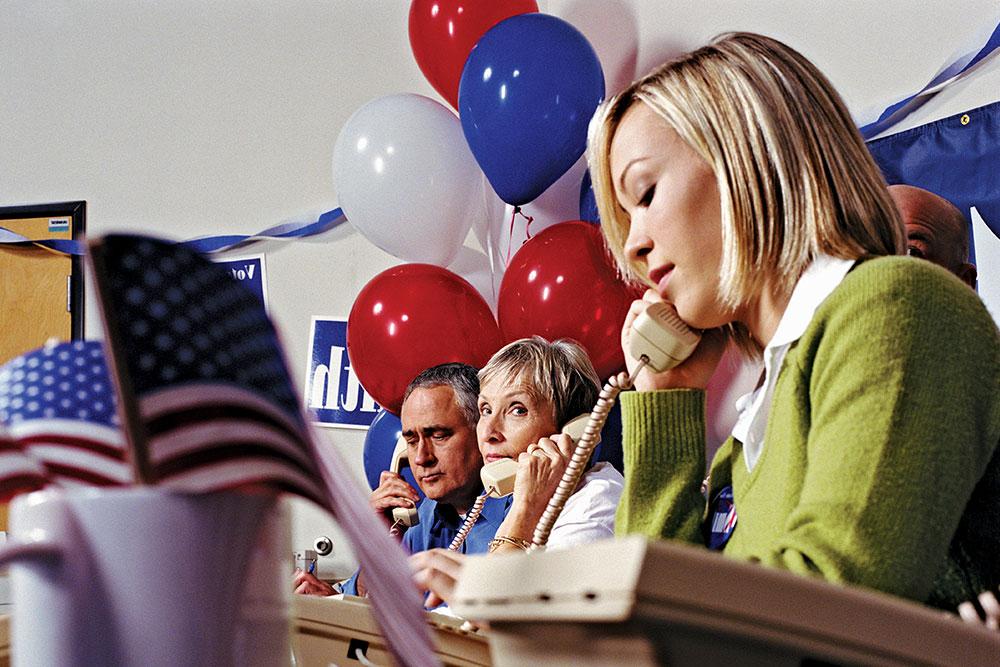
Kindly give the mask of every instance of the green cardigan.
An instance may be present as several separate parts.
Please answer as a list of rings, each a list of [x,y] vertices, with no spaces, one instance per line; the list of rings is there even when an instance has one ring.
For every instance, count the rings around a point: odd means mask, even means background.
[[[857,584],[952,610],[962,601],[1000,583],[1000,339],[995,323],[976,294],[937,266],[907,257],[886,257],[859,263],[817,310],[803,336],[788,351],[778,376],[760,460],[748,473],[740,443],[731,437],[717,452],[711,468],[709,496],[731,483],[739,522],[724,554],[840,583]],[[705,468],[704,391],[680,389],[622,394],[623,440],[626,485],[615,523],[619,534],[638,533],[702,544],[707,501],[700,488]]]

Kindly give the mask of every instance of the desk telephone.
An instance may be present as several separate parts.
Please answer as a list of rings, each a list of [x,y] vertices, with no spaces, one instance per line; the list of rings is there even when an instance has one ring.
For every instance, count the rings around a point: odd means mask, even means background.
[[[570,435],[576,446],[570,462],[535,531],[532,548],[544,546],[550,532],[566,501],[575,489],[595,447],[599,443],[600,433],[618,393],[632,385],[635,377],[644,366],[649,366],[655,373],[665,371],[681,363],[694,351],[701,337],[681,320],[672,306],[662,301],[647,306],[634,321],[629,341],[629,354],[641,361],[625,384],[620,387],[616,376],[608,379],[592,412],[574,418],[563,427],[562,433]],[[477,498],[464,523],[449,548],[454,551],[460,548],[479,515],[487,497],[503,497],[513,493],[518,463],[512,459],[502,459],[486,465],[480,471],[485,492]]]

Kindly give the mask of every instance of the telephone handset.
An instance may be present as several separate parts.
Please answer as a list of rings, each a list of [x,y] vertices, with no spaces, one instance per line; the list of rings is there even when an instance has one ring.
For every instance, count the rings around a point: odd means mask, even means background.
[[[481,471],[481,477],[486,495],[497,498],[504,497],[512,494],[514,490],[514,485],[517,469],[517,461],[513,459],[501,459],[489,464],[484,465]],[[569,435],[575,445],[583,435],[589,416],[589,412],[578,416],[568,422],[560,432]]]
[[[600,440],[600,433],[615,399],[622,389],[630,387],[639,371],[647,365],[655,372],[663,372],[681,363],[695,351],[702,337],[679,318],[673,307],[663,301],[648,305],[633,323],[628,345],[630,355],[641,362],[622,386],[616,377],[610,378],[600,393],[600,398],[592,413],[579,416],[565,425],[563,431],[576,442],[576,448],[560,482],[535,530],[532,546],[541,547],[546,544],[549,534],[565,503],[576,488],[593,451]],[[487,496],[501,497],[512,494],[518,464],[513,459],[503,459],[482,467],[481,475],[485,490],[468,514],[465,523],[449,548],[454,551],[459,548],[478,516]]]
[[[692,354],[702,338],[684,322],[680,318],[672,307],[664,302],[657,302],[649,305],[634,321],[629,339],[629,352],[636,360],[646,356],[648,366],[655,372],[662,372],[679,364]]]
[[[405,439],[401,435],[397,441],[395,448],[393,452],[389,469],[392,473],[399,474],[403,467],[409,467],[408,452],[408,445]],[[419,522],[419,515],[415,505],[411,507],[394,507],[391,511],[391,515],[394,525],[402,525],[408,527],[416,526]]]

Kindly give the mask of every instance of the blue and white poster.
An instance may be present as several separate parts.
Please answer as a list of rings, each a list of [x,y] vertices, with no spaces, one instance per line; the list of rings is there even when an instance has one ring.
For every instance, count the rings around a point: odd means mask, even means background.
[[[995,318],[1000,320],[1000,102],[995,102],[975,109],[869,142],[868,146],[889,184],[903,183],[927,189],[952,202],[965,214],[971,224],[972,235],[970,253],[978,271],[979,293]]]
[[[342,318],[313,317],[310,334],[310,359],[306,377],[305,400],[306,407],[316,415],[316,423],[323,426],[366,429],[376,417],[380,407],[361,385],[348,357],[346,340],[347,320]]]
[[[212,258],[216,263],[230,271],[233,278],[252,292],[268,311],[265,262],[263,254],[244,258],[219,260]]]

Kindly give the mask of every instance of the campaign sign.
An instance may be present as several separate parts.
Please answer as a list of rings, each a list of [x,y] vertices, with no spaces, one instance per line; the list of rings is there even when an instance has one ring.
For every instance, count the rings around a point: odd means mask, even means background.
[[[217,264],[227,269],[236,280],[248,289],[264,304],[265,310],[268,310],[267,299],[267,293],[265,275],[265,264],[263,254],[239,259],[213,260]]]
[[[305,404],[316,416],[316,423],[325,426],[363,429],[368,427],[381,409],[361,385],[348,357],[346,340],[347,320],[342,318],[313,317],[310,335],[310,361],[306,376]]]

